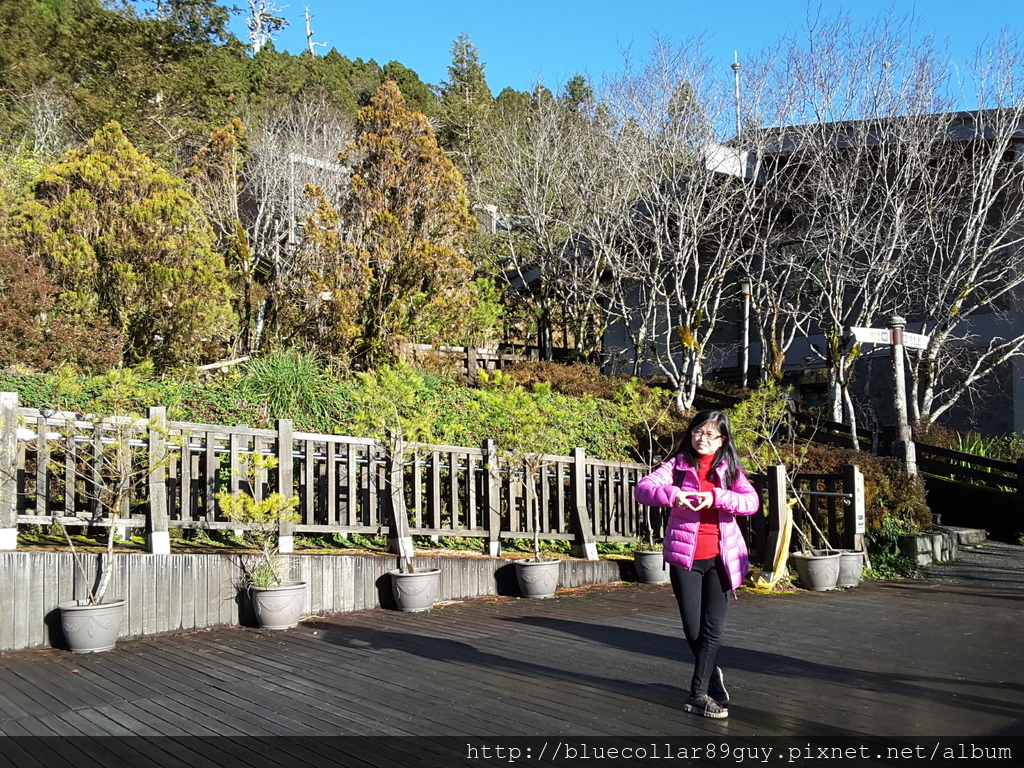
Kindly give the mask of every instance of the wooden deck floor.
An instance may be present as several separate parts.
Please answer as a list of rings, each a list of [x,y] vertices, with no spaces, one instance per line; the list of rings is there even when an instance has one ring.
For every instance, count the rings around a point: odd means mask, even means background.
[[[575,765],[569,750],[601,749],[582,764],[660,764],[665,756],[705,759],[668,765],[754,763],[752,750],[773,750],[764,761],[775,765],[810,764],[820,756],[802,752],[804,746],[866,750],[843,758],[851,766],[899,755],[890,749],[926,749],[935,764],[960,744],[1011,749],[1018,762],[1024,754],[1024,591],[925,581],[865,585],[841,592],[742,596],[733,604],[721,663],[733,698],[729,720],[713,721],[686,714],[681,707],[691,665],[669,588],[620,585],[576,589],[544,602],[501,597],[451,604],[423,614],[372,611],[313,620],[280,634],[241,628],[123,641],[112,652],[85,656],[54,650],[0,654],[0,736],[0,766],[178,766]]]

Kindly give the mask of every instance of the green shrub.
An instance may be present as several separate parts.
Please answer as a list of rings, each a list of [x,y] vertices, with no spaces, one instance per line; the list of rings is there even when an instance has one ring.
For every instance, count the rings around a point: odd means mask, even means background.
[[[799,453],[794,443],[796,434],[789,427],[790,404],[788,395],[775,381],[765,381],[754,390],[740,403],[728,409],[733,439],[748,471],[762,473],[770,466],[787,463],[790,469],[795,469],[793,460]]]
[[[918,423],[914,427],[914,439],[935,446],[972,454],[976,456],[1002,461],[1013,462],[1024,456],[1024,436],[1015,433],[992,436],[985,436],[972,432],[962,433],[942,425]]]
[[[796,456],[790,457],[787,464],[791,470],[811,474],[838,474],[846,464],[856,464],[864,475],[866,504],[866,521],[868,529],[879,526],[888,517],[895,516],[903,519],[918,527],[925,527],[930,524],[931,514],[926,501],[924,481],[920,476],[910,477],[899,460],[889,457],[881,457],[863,451],[815,445],[799,446]]]
[[[904,517],[894,514],[882,518],[877,525],[869,527],[866,537],[868,550],[871,562],[871,575],[884,579],[895,578],[918,578],[921,574],[921,568],[913,559],[902,554],[899,543],[900,536],[916,534],[920,532],[919,526]]]
[[[1002,461],[1014,462],[1024,455],[1024,436],[1014,434],[985,437],[972,433],[961,435],[955,450],[981,457]]]

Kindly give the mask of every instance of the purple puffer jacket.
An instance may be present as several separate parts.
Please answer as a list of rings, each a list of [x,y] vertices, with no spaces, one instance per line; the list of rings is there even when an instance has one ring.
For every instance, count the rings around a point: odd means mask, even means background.
[[[640,480],[635,490],[635,498],[641,505],[669,507],[671,511],[664,539],[663,549],[665,562],[691,569],[696,543],[700,514],[684,507],[672,507],[672,499],[678,490],[699,492],[699,482],[696,469],[680,454],[664,463],[647,476]],[[720,552],[734,590],[740,586],[748,570],[748,553],[742,534],[735,520],[735,515],[751,515],[758,511],[760,504],[758,493],[740,468],[732,489],[715,486],[713,509],[718,511],[720,538]],[[720,486],[724,485],[722,476],[725,467],[716,467]]]

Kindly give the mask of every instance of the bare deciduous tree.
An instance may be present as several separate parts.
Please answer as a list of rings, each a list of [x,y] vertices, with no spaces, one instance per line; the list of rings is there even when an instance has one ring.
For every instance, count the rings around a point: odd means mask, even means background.
[[[688,408],[703,380],[703,365],[725,305],[732,298],[728,290],[732,271],[742,256],[755,219],[753,205],[758,198],[757,187],[748,181],[739,153],[719,144],[725,114],[733,105],[719,95],[728,92],[716,81],[698,39],[676,48],[660,43],[652,60],[640,72],[627,72],[612,86],[613,106],[621,124],[620,136],[634,154],[628,164],[636,197],[619,233],[612,304],[621,319],[639,359],[649,358],[676,388],[679,406]]]
[[[351,118],[323,101],[305,101],[272,111],[255,123],[249,134],[249,148],[252,156],[246,168],[243,218],[253,258],[258,261],[259,278],[268,288],[268,294],[259,309],[252,345],[254,349],[265,342],[267,324],[274,328],[281,287],[293,269],[295,251],[301,239],[300,224],[312,216],[317,201],[304,193],[308,185],[317,186],[330,201],[337,201],[344,195],[348,182],[347,170],[339,159],[339,153],[356,137],[356,128]]]
[[[869,326],[895,311],[903,300],[895,290],[913,255],[910,246],[922,233],[931,200],[919,180],[936,137],[934,122],[925,116],[941,110],[943,77],[930,42],[917,40],[905,20],[886,18],[857,29],[844,16],[812,27],[811,45],[792,42],[777,62],[775,76],[791,90],[776,117],[775,146],[766,148],[774,158],[771,183],[786,191],[791,242],[798,247],[782,251],[775,267],[814,287],[814,305],[810,314],[797,318],[803,334],[823,336],[820,354],[828,369],[833,419],[848,422],[855,442],[857,413],[851,390],[855,365],[863,350],[850,338],[850,327]],[[783,292],[778,285],[775,293],[784,305]]]
[[[1024,331],[1000,317],[1008,310],[1018,310],[1024,275],[1019,256],[1024,240],[1024,59],[1018,46],[1004,46],[995,59],[986,59],[975,73],[982,110],[936,116],[942,135],[935,142],[921,183],[930,185],[928,216],[911,270],[902,284],[913,314],[922,319],[921,331],[930,337],[927,349],[910,357],[915,397],[910,401],[914,418],[935,421],[1007,360],[1024,354]],[[985,334],[989,339],[979,344],[978,325],[988,325]]]
[[[603,289],[603,264],[584,236],[588,219],[593,221],[594,207],[600,205],[604,177],[599,172],[599,157],[605,140],[593,114],[567,105],[541,87],[527,109],[503,116],[502,127],[491,134],[486,147],[490,158],[487,188],[501,211],[508,215],[514,235],[505,238],[504,259],[498,270],[510,277],[514,289],[530,291],[537,318],[540,346],[546,359],[553,357],[552,329],[560,318],[568,327],[577,352],[585,358],[596,352],[606,319],[599,305]]]

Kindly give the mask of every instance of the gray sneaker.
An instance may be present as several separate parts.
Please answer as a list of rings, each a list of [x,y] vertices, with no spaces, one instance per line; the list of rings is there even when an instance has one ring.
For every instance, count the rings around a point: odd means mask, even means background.
[[[687,698],[684,704],[684,709],[688,712],[702,716],[715,719],[720,719],[728,717],[728,710],[708,695],[704,694],[696,696],[691,696]]]
[[[709,684],[708,695],[724,708],[728,707],[730,700],[729,695],[724,683],[724,674],[720,667],[716,667]]]

